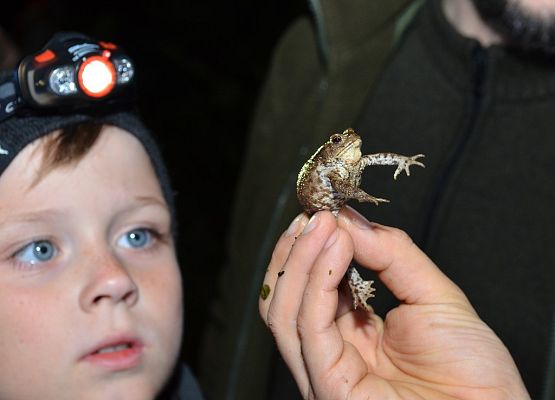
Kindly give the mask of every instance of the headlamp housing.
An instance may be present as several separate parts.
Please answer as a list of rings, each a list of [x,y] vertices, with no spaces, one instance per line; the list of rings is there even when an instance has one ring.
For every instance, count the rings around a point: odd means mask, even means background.
[[[53,36],[41,51],[23,58],[14,72],[0,79],[0,121],[9,117],[19,110],[34,110],[39,113],[41,109],[51,109],[72,110],[97,106],[99,102],[108,104],[129,101],[133,98],[133,92],[135,73],[134,63],[126,53],[113,43],[93,40],[87,36],[76,32],[62,32]]]

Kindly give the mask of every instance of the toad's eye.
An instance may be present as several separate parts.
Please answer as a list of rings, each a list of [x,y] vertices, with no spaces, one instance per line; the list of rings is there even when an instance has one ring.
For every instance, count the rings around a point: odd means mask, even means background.
[[[153,239],[151,231],[147,229],[139,228],[128,232],[121,236],[118,240],[118,245],[119,245],[125,248],[141,248],[148,247],[151,243]]]
[[[331,139],[330,137],[332,143],[336,144],[341,143],[342,139],[341,135],[337,134],[333,135],[332,134]]]
[[[51,260],[56,254],[56,248],[50,241],[42,240],[30,243],[18,252],[15,256],[18,260],[27,264],[33,265]]]

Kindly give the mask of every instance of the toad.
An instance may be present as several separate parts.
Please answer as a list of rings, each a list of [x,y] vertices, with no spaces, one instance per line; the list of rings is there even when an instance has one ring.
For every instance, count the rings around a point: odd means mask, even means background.
[[[392,153],[376,153],[363,156],[361,152],[362,139],[353,129],[349,128],[342,133],[332,134],[327,142],[322,145],[302,167],[297,180],[297,197],[303,209],[309,214],[322,210],[331,210],[336,216],[344,204],[351,199],[355,199],[361,202],[371,202],[377,205],[388,200],[372,196],[359,187],[363,170],[368,166],[375,165],[398,165],[393,175],[395,180],[403,170],[409,177],[411,165],[424,166],[418,159],[425,156],[421,153],[410,157]],[[370,307],[367,303],[368,298],[374,297],[373,281],[367,281],[363,280],[356,269],[350,266],[346,274],[344,280],[350,289],[354,300],[354,308],[362,307],[369,311]]]

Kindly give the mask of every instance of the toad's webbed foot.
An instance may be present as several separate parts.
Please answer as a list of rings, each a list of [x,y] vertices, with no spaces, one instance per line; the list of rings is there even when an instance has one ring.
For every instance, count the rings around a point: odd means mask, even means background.
[[[401,156],[399,157],[402,157],[402,161],[400,161],[396,170],[394,174],[394,179],[396,179],[399,174],[404,170],[407,176],[410,176],[410,172],[409,167],[413,165],[416,165],[424,168],[425,166],[422,162],[416,161],[419,158],[421,158],[425,156],[423,154],[419,154],[411,157],[407,157]]]
[[[376,289],[371,285],[375,282],[371,280],[367,281],[363,280],[358,272],[355,267],[351,266],[348,269],[344,278],[347,282],[348,286],[353,297],[353,306],[355,310],[359,308],[364,308],[367,312],[372,312],[372,308],[367,302],[369,298],[375,297],[374,292]]]

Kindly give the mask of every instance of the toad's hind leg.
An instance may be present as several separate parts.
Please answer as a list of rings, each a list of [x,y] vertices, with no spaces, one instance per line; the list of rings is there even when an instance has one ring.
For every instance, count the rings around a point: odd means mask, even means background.
[[[333,189],[347,199],[354,199],[360,202],[371,202],[378,206],[382,202],[389,202],[389,200],[375,197],[367,193],[358,187],[354,185],[349,182],[344,180],[339,177],[330,176],[330,181]]]
[[[373,311],[372,307],[368,303],[368,299],[375,297],[374,293],[376,289],[371,285],[375,282],[371,280],[367,281],[362,278],[354,266],[351,265],[348,269],[342,281],[343,288],[347,289],[348,288],[353,298],[353,307],[355,310],[360,308],[372,313]]]

